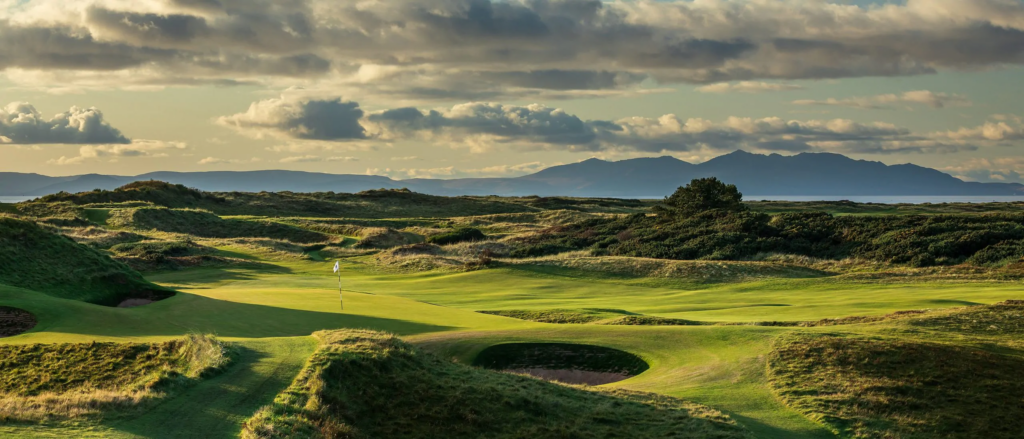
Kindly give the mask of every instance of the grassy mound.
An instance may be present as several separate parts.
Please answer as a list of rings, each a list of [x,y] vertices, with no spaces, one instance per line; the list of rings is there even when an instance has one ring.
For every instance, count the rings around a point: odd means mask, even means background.
[[[619,391],[595,392],[514,375],[498,373],[447,362],[420,351],[391,335],[367,331],[349,330],[317,333],[321,346],[289,389],[279,395],[273,404],[262,409],[246,422],[242,436],[246,438],[508,438],[709,438],[746,438],[751,436],[722,414],[711,409],[668,397]]]
[[[953,332],[978,336],[1019,336],[1024,335],[1024,301],[1014,300],[993,305],[972,307],[967,308],[953,312],[909,321],[910,325],[937,330]]]
[[[0,338],[7,337],[20,334],[30,330],[36,326],[37,322],[34,316],[29,312],[16,308],[0,306]]]
[[[199,210],[154,208],[137,208],[112,210],[108,223],[113,226],[133,228],[143,230],[157,230],[166,232],[187,234],[200,237],[213,238],[257,237],[279,239],[300,243],[309,243],[326,241],[330,238],[323,234],[271,221],[259,220],[224,219],[210,212]]]
[[[767,361],[770,384],[786,403],[820,422],[842,437],[878,438],[1024,438],[1024,381],[1020,380],[1020,371],[1024,369],[1024,359],[964,347],[920,342],[820,336],[794,336],[781,341]]]
[[[178,184],[172,184],[160,181],[137,181],[111,191],[105,190],[97,190],[73,194],[63,192],[42,197],[40,201],[48,203],[61,202],[78,205],[95,204],[110,204],[132,202],[144,202],[166,207],[179,208],[193,208],[225,203],[223,198]]]
[[[221,369],[229,363],[231,357],[226,347],[216,339],[202,335],[191,335],[184,339],[152,344],[124,343],[50,344],[0,346],[0,395],[0,422],[58,420],[98,414],[105,411],[133,406],[147,400],[157,398],[177,387],[183,386]]]
[[[112,306],[130,298],[157,300],[171,296],[174,292],[146,282],[140,274],[124,264],[91,247],[77,243],[68,238],[45,230],[34,223],[10,218],[0,218],[0,277],[0,284],[31,289],[59,297]]]
[[[139,205],[144,204],[173,208],[196,208],[208,210],[219,215],[248,215],[280,217],[353,218],[393,218],[444,217],[529,212],[540,209],[504,199],[483,197],[449,197],[426,195],[404,190],[372,190],[354,194],[326,192],[315,193],[271,192],[250,193],[238,192],[223,193],[198,191],[179,185],[155,181],[145,181],[132,183],[112,191],[101,190],[74,194],[62,193],[42,197],[42,202],[115,207],[119,204]]]
[[[387,249],[401,246],[413,243],[413,237],[406,234],[390,228],[365,228],[360,231],[359,237],[361,238],[354,247],[368,249]]]
[[[125,263],[134,269],[141,271],[168,270],[174,270],[191,267],[206,266],[221,266],[240,263],[244,261],[214,255],[215,249],[200,245],[190,240],[181,241],[149,241],[118,244],[109,249],[116,259]]]
[[[455,244],[463,242],[482,241],[488,239],[479,229],[473,228],[460,228],[454,230],[448,231],[431,236],[427,240],[427,242],[438,245],[442,245]]]

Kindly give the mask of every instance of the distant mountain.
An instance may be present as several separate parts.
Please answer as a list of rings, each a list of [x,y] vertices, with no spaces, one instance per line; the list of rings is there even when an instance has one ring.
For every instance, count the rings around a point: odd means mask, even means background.
[[[747,196],[967,196],[1024,195],[1024,185],[1013,183],[987,183],[965,182],[941,171],[910,164],[888,165],[878,162],[852,159],[839,154],[821,153],[805,153],[791,156],[755,154],[738,151],[698,164],[693,164],[670,157],[642,158],[612,162],[595,159],[545,169],[534,174],[514,178],[432,179],[395,180],[379,176],[333,174],[273,170],[240,172],[157,172],[135,176],[110,176],[93,174],[69,177],[48,177],[36,174],[0,173],[0,196],[39,196],[61,191],[78,192],[96,189],[112,189],[133,181],[160,180],[210,191],[233,191],[354,192],[383,188],[407,188],[418,192],[437,195],[576,196],[636,198],[655,198],[664,196],[693,179],[713,176],[736,185]]]

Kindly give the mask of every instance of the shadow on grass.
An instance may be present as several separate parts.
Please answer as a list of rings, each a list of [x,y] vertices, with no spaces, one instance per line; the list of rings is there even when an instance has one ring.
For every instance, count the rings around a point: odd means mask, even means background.
[[[223,267],[205,267],[176,271],[167,271],[146,273],[146,279],[155,283],[174,286],[178,288],[197,289],[208,289],[213,287],[207,284],[226,282],[253,280],[267,274],[277,274],[286,275],[295,273],[291,268],[262,262],[248,262],[239,265]]]
[[[238,356],[228,369],[146,409],[144,413],[127,418],[116,418],[103,423],[104,427],[138,437],[155,438],[237,438],[243,421],[264,405],[269,404],[278,393],[288,386],[299,370],[305,359],[312,351],[312,341],[306,342],[287,341],[276,346],[263,345],[261,350],[240,346]]]
[[[149,305],[128,309],[109,308],[70,300],[54,298],[26,290],[15,289],[0,292],[0,304],[21,308],[36,315],[39,323],[31,332],[45,332],[115,337],[175,336],[193,332],[211,333],[221,337],[253,338],[306,336],[316,331],[326,329],[353,328],[380,330],[405,335],[449,330],[455,327],[421,323],[405,320],[340,313],[340,305],[331,305],[320,311],[300,310],[228,301],[179,292],[175,297]]]
[[[724,412],[730,417],[738,423],[754,434],[754,437],[768,439],[834,439],[838,437],[824,428],[818,428],[813,431],[796,432],[767,424],[759,420],[745,416],[732,412]],[[807,424],[812,424],[809,420]]]

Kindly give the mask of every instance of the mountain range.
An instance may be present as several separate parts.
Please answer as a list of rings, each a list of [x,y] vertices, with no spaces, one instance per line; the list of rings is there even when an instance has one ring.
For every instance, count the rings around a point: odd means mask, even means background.
[[[97,189],[112,189],[134,181],[158,180],[216,192],[240,191],[351,192],[384,188],[405,188],[422,193],[438,195],[569,196],[635,198],[661,198],[694,178],[713,177],[737,185],[746,196],[966,196],[1024,195],[1024,185],[1016,183],[989,183],[967,182],[937,170],[911,164],[889,165],[878,162],[852,159],[842,155],[829,153],[805,153],[789,156],[775,154],[763,155],[737,151],[695,165],[672,157],[641,158],[618,161],[591,159],[572,164],[551,167],[529,175],[507,178],[419,179],[397,180],[381,176],[317,173],[285,170],[190,172],[156,172],[133,176],[121,176],[90,174],[60,177],[21,173],[0,173],[0,196],[40,196],[60,192],[79,192]]]

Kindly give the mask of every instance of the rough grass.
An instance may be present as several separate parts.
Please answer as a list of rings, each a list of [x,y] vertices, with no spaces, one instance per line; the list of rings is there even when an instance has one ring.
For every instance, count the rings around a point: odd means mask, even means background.
[[[559,255],[543,257],[503,261],[508,263],[569,268],[586,272],[635,277],[682,279],[713,283],[746,281],[771,278],[812,278],[829,276],[830,272],[788,264],[756,262],[698,261],[683,261],[630,257],[593,257],[585,252],[572,252]]]
[[[113,254],[115,258],[140,271],[173,270],[189,267],[206,266],[221,266],[244,262],[236,259],[215,256],[216,249],[201,245],[189,239],[173,241],[148,241],[119,244],[110,248],[109,252]]]
[[[1018,378],[1024,362],[1020,357],[1002,355],[965,347],[914,341],[872,339],[823,335],[819,336],[792,336],[781,341],[768,359],[768,373],[771,386],[788,404],[820,422],[842,437],[872,438],[1024,438],[1024,382]]]
[[[64,228],[58,228],[57,231],[61,234],[69,237],[77,242],[101,249],[108,249],[113,246],[121,244],[132,243],[147,240],[146,236],[131,232],[120,230],[109,230],[105,228],[93,226],[88,227]]]
[[[494,197],[447,197],[426,195],[404,190],[371,190],[355,194],[326,192],[313,193],[271,192],[250,193],[238,192],[223,193],[199,191],[182,186],[156,181],[132,183],[112,191],[103,190],[70,194],[65,193],[49,195],[42,199],[47,202],[102,206],[138,202],[173,208],[200,208],[222,215],[253,215],[278,217],[365,218],[426,217],[444,217],[537,211],[539,208]]]
[[[411,236],[390,228],[365,228],[360,231],[360,240],[356,245],[357,248],[370,249],[385,249],[392,248],[414,243],[415,241]]]
[[[0,422],[32,422],[62,420],[102,414],[136,406],[146,401],[160,398],[175,390],[222,369],[231,361],[227,346],[207,335],[190,334],[186,338],[162,343],[141,344],[131,343],[44,344],[0,346],[0,396]]]
[[[28,288],[56,296],[109,306],[113,306],[128,298],[144,298],[154,300],[168,297],[174,293],[145,281],[139,273],[122,263],[91,247],[77,243],[66,237],[48,231],[31,222],[8,218],[0,218],[0,268],[0,284]]]
[[[330,240],[327,235],[268,220],[224,219],[208,211],[187,209],[145,208],[134,208],[130,209],[113,209],[107,223],[112,226],[132,228],[140,230],[156,230],[165,232],[185,234],[207,238],[221,238],[254,237],[280,239],[300,243],[324,242]]]
[[[545,382],[521,376],[498,373],[442,361],[403,342],[394,336],[375,332],[347,330],[316,333],[322,344],[290,388],[279,395],[273,404],[260,410],[246,422],[242,434],[244,438],[533,438],[650,438],[657,437],[694,438],[745,438],[751,436],[722,414],[709,408],[667,397],[621,391],[592,391]]]
[[[923,318],[909,320],[908,323],[913,326],[937,330],[977,336],[1011,336],[1015,339],[1024,334],[1024,301],[1018,300],[1012,300],[989,306],[970,307]]]
[[[0,306],[0,338],[7,337],[20,334],[30,330],[37,325],[37,321],[34,315],[24,310],[12,307]]]

